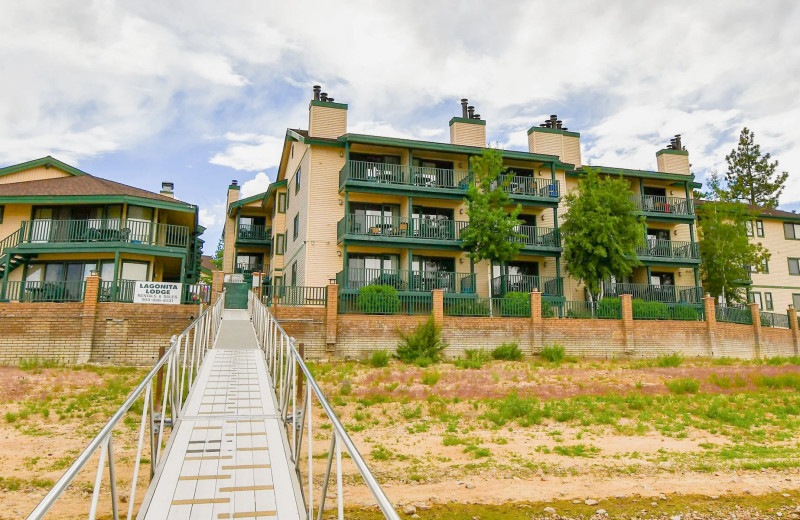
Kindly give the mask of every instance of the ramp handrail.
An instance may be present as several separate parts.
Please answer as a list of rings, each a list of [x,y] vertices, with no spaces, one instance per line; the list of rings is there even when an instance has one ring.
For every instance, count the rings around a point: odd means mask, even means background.
[[[290,447],[289,454],[303,489],[303,480],[300,471],[300,459],[304,429],[307,428],[307,451],[308,475],[307,490],[302,489],[308,520],[314,520],[313,456],[312,412],[312,393],[316,398],[332,426],[331,444],[329,449],[326,470],[320,494],[320,503],[317,509],[317,520],[322,519],[333,462],[335,457],[338,520],[344,520],[342,482],[341,445],[343,445],[386,519],[399,520],[399,516],[372,473],[295,347],[295,339],[288,336],[269,310],[251,290],[248,297],[248,310],[252,317],[258,343],[265,357],[279,405],[279,413],[288,430],[287,437]],[[297,395],[305,389],[305,394],[301,398]],[[298,410],[298,399],[301,403]]]
[[[142,413],[138,433],[138,442],[128,503],[127,520],[133,519],[138,477],[146,429],[149,424],[150,458],[150,479],[154,476],[156,467],[161,458],[165,425],[174,426],[182,413],[187,389],[191,388],[205,354],[213,345],[218,333],[223,312],[225,295],[224,291],[213,307],[207,307],[179,336],[173,336],[169,347],[141,382],[41,501],[29,516],[27,520],[37,520],[43,518],[99,449],[99,457],[88,518],[94,520],[97,514],[101,487],[107,456],[108,461],[112,516],[114,520],[119,518],[113,439],[113,430],[123,419],[139,398],[143,396]],[[163,399],[155,395],[160,390],[162,369],[166,370],[164,380]],[[156,392],[152,391],[154,379],[158,379]],[[170,420],[165,419],[169,413]]]

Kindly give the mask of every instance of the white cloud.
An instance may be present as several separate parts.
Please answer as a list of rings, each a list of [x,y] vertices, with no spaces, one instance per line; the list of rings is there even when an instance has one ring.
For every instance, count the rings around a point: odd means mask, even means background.
[[[255,171],[276,166],[279,161],[284,140],[269,135],[245,134],[239,134],[230,132],[225,134],[225,138],[229,143],[225,150],[214,155],[209,161],[210,163],[245,171]]]
[[[250,196],[265,192],[268,188],[271,181],[265,172],[259,172],[254,178],[244,182],[241,186],[240,193],[242,198],[250,197]]]
[[[207,208],[199,208],[199,212],[198,216],[200,225],[204,226],[208,229],[217,225],[220,215],[216,214]]]

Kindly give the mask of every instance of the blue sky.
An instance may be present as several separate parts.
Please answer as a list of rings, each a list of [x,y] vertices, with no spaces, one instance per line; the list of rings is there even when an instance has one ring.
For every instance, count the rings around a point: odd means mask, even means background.
[[[673,134],[682,133],[695,174],[701,179],[711,171],[725,172],[725,156],[734,146],[743,125],[752,128],[764,152],[771,152],[791,178],[782,198],[783,209],[800,209],[800,48],[800,5],[796,2],[605,2],[353,1],[341,6],[326,2],[130,2],[71,0],[56,2],[4,2],[0,7],[0,98],[0,165],[9,165],[50,154],[95,175],[157,191],[164,180],[175,182],[177,197],[200,206],[202,223],[207,226],[206,253],[213,252],[221,231],[226,186],[237,178],[246,196],[263,190],[274,176],[286,127],[307,127],[307,107],[312,85],[319,83],[336,101],[349,103],[349,131],[447,142],[449,118],[460,113],[459,99],[467,96],[487,123],[488,140],[507,148],[526,150],[526,129],[554,113],[582,135],[583,163],[655,170],[655,153]]]

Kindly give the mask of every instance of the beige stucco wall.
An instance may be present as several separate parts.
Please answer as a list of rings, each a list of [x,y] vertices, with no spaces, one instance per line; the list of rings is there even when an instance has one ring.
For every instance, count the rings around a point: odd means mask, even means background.
[[[223,234],[224,247],[223,252],[223,264],[222,269],[224,273],[233,273],[235,265],[235,256],[236,226],[236,213],[231,214],[229,211],[230,204],[239,200],[240,196],[240,190],[228,188],[226,203],[226,212],[224,229]]]
[[[309,194],[312,176],[310,169],[312,150],[307,146],[295,147],[294,157],[289,160],[285,173],[287,181],[286,244],[286,252],[284,256],[284,284],[288,281],[293,263],[297,265],[297,280],[291,280],[292,285],[309,285],[306,279],[307,243],[309,208]],[[299,166],[301,170],[301,176],[300,189],[296,192],[297,181],[296,174]],[[294,217],[298,215],[298,237],[294,238]]]
[[[657,171],[662,172],[690,175],[690,166],[688,154],[683,154],[663,153],[657,156]]]
[[[581,161],[580,139],[574,136],[557,133],[534,131],[528,135],[529,152],[534,153],[552,155],[558,156],[563,162],[575,165],[580,167]]]
[[[769,292],[773,294],[774,312],[785,313],[788,305],[792,304],[792,294],[800,294],[800,276],[789,274],[788,258],[800,258],[800,240],[785,239],[783,221],[763,219],[764,225],[764,237],[754,236],[751,240],[756,243],[760,243],[770,252],[770,258],[768,262],[769,273],[752,273],[751,276],[753,284],[750,289],[754,292],[759,292],[763,294]]]
[[[29,204],[4,204],[5,207],[4,212],[3,221],[0,225],[0,240],[2,240],[13,233],[19,230],[23,221],[31,220],[32,210],[32,206]]]
[[[37,180],[41,180],[71,176],[71,174],[63,171],[55,167],[45,168],[43,165],[18,172],[2,176],[0,176],[0,184],[23,182]]]
[[[484,124],[470,123],[454,121],[450,126],[450,143],[458,145],[471,146],[482,148],[486,148],[486,128]]]
[[[309,110],[309,136],[313,137],[332,138],[336,138],[347,133],[347,109],[312,105]]]
[[[344,166],[345,159],[340,148],[320,146],[312,146],[310,164],[309,183],[311,190],[309,197],[309,211],[306,225],[307,231],[307,255],[305,271],[305,279],[308,286],[324,286],[343,269],[343,249],[337,245],[337,224],[344,216],[344,198],[338,194],[339,172]]]

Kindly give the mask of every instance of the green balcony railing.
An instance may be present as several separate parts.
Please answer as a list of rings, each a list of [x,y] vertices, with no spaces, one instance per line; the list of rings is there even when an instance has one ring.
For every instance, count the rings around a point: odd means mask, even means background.
[[[271,235],[271,228],[263,225],[239,224],[238,233],[238,240],[259,241],[265,241],[270,239]]]
[[[560,243],[558,231],[553,228],[523,225],[515,227],[515,231],[523,237],[515,239],[515,241],[523,243],[525,247],[560,247]]]
[[[694,205],[691,199],[675,197],[630,194],[630,200],[635,204],[637,209],[645,213],[656,214],[682,216],[689,216],[694,215]]]
[[[83,300],[85,289],[85,281],[7,281],[6,299],[10,301],[33,302],[78,302]]]
[[[132,219],[108,219],[62,220],[39,219],[22,222],[20,231],[22,244],[87,243],[121,243],[184,248],[188,245],[190,235],[188,226],[154,223],[149,221]]]
[[[563,290],[563,277],[554,277],[523,275],[502,275],[492,279],[492,291],[494,296],[502,296],[509,292],[518,292],[529,293],[538,290],[545,296],[549,296],[560,297],[564,295]]]
[[[1,240],[0,241],[0,256],[3,256],[7,251],[7,250],[17,246],[20,240],[20,236],[21,234],[20,230],[17,230]]]
[[[364,237],[383,237],[409,239],[419,239],[451,241],[455,242],[460,240],[461,231],[466,228],[468,223],[463,221],[444,220],[421,217],[414,218],[374,215],[362,215],[348,214],[337,223],[337,231],[338,239],[341,240],[347,236]]]
[[[630,294],[633,299],[640,299],[646,301],[673,302],[696,303],[702,303],[703,291],[703,287],[687,286],[655,285],[628,283],[613,283],[605,280],[602,284],[603,297],[617,297],[623,294]]]
[[[361,161],[348,161],[340,173],[340,187],[348,180],[363,182],[371,182],[380,184],[401,185],[409,185],[422,187],[466,190],[471,180],[470,171],[462,170],[390,164]]]
[[[443,303],[443,312],[445,316],[497,317],[525,317],[529,318],[531,315],[531,304],[530,299],[504,298],[469,298],[454,296],[445,296]]]
[[[692,321],[701,321],[705,320],[704,305],[695,303],[671,302],[633,300],[632,305],[632,317],[636,320],[669,320]]]
[[[639,258],[654,258],[662,260],[699,260],[699,246],[697,242],[691,242],[664,240],[658,240],[648,239],[645,245],[638,247],[636,253]]]
[[[337,274],[337,283],[345,290],[359,290],[363,287],[370,285],[387,285],[393,287],[399,291],[422,292],[429,292],[435,289],[440,289],[450,293],[475,293],[475,275],[468,273],[421,271],[415,271],[392,269],[348,268]]]
[[[345,314],[354,313],[384,315],[428,315],[432,313],[433,306],[431,294],[415,294],[401,293],[394,297],[389,297],[385,295],[350,293],[343,293],[338,295],[339,303],[339,312]]]
[[[779,314],[779,313],[760,311],[760,318],[762,327],[769,327],[790,328],[790,323],[788,314]]]
[[[467,170],[461,170],[437,168],[418,166],[412,166],[410,169],[412,185],[433,188],[462,189],[466,190],[471,180],[471,173]]]
[[[597,319],[621,319],[622,315],[620,301],[613,299],[602,300],[598,302],[586,301],[569,301],[546,299],[542,299],[542,317],[547,318]]]
[[[134,300],[134,296],[136,281],[123,279],[116,282],[104,280],[100,282],[98,301],[105,302],[132,303]],[[183,284],[182,291],[181,303],[186,304],[198,304],[202,303],[206,304],[210,304],[210,286],[205,284]]]
[[[498,177],[498,181],[501,185],[506,184],[503,189],[508,193],[512,195],[517,195],[553,199],[558,199],[560,193],[558,181],[546,178],[539,178],[509,174],[503,174]]]
[[[716,308],[716,321],[721,322],[752,325],[752,314],[749,307],[730,307],[718,305]]]
[[[327,287],[323,286],[281,286],[265,285],[263,289],[262,302],[267,305],[271,305],[273,301],[277,301],[277,305],[290,306],[327,306]]]

